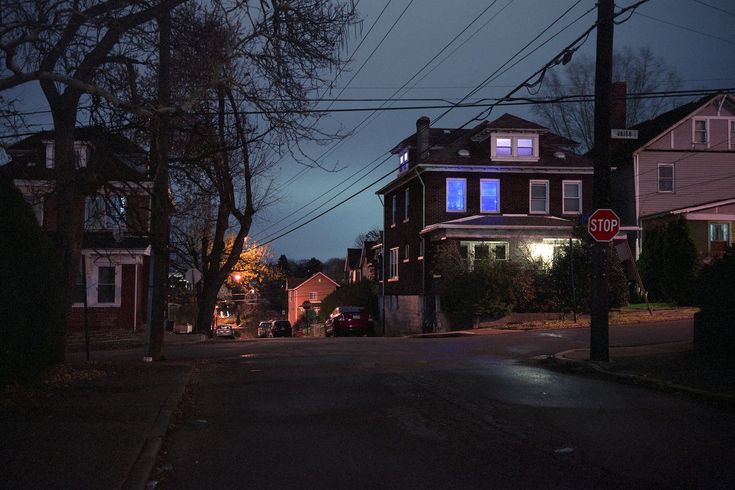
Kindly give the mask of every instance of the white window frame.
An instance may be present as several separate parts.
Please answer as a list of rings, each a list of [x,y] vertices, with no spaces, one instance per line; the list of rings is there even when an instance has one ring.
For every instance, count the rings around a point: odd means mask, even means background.
[[[395,247],[390,249],[389,262],[389,273],[388,282],[398,281],[399,277],[398,266],[399,251],[399,247]]]
[[[491,140],[491,159],[495,161],[539,161],[539,135],[535,133],[493,133]],[[518,139],[531,139],[533,143],[532,155],[528,156],[522,156],[518,155]],[[497,139],[511,139],[511,155],[497,155]]]
[[[404,217],[403,221],[408,222],[409,220],[410,204],[410,189],[411,188],[407,187],[404,190]]]
[[[549,180],[542,180],[530,179],[529,182],[529,214],[536,214],[545,215],[549,214]],[[543,184],[546,190],[545,195],[545,207],[544,211],[534,211],[532,208],[532,190],[534,185],[540,185]]]
[[[397,194],[393,194],[392,196],[391,213],[391,227],[395,227],[396,226],[397,204]]]
[[[675,165],[672,163],[659,163],[657,166],[657,193],[675,193]],[[671,190],[661,190],[661,169],[665,167],[671,167]]]
[[[500,213],[500,189],[501,185],[500,183],[500,179],[484,178],[480,178],[480,212],[484,214],[496,214]],[[482,209],[482,201],[483,195],[482,191],[484,182],[492,182],[496,183],[497,201],[497,209],[488,211]]]
[[[693,118],[692,127],[692,140],[693,144],[705,144],[709,149],[710,139],[709,134],[710,126],[708,118]],[[702,132],[697,130],[697,122],[703,122],[705,126],[704,131],[705,142],[697,141],[696,137],[698,132]]]
[[[122,265],[106,259],[98,258],[92,263],[91,267],[87,267],[87,286],[86,290],[87,298],[87,306],[96,308],[121,307],[122,285]],[[110,303],[102,303],[98,302],[99,269],[102,267],[115,267],[115,294],[114,301]]]
[[[467,178],[459,178],[447,177],[445,184],[445,211],[448,213],[467,213]],[[464,191],[463,194],[463,206],[461,210],[450,210],[448,205],[449,203],[449,186],[450,182],[459,182],[459,181],[463,182]]]
[[[313,292],[309,292],[309,301],[317,301],[318,299],[318,294],[319,293],[311,291]]]
[[[714,241],[716,242],[719,240],[712,240],[712,229],[713,225],[724,225],[727,230],[727,235],[725,242],[731,243],[731,235],[732,229],[731,231],[732,226],[731,226],[730,222],[724,221],[709,221],[708,224],[708,228],[707,232],[708,236],[708,242],[711,243]]]
[[[583,204],[582,195],[582,180],[562,180],[562,214],[574,215],[578,215],[582,213],[582,202]],[[566,206],[566,198],[572,199],[572,197],[566,197],[566,185],[570,185],[575,184],[578,189],[578,196],[577,198],[579,211],[567,211]]]

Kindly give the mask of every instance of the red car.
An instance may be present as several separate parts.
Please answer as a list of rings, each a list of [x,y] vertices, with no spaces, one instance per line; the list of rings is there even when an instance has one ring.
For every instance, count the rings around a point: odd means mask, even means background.
[[[325,323],[325,335],[328,337],[332,336],[365,335],[374,335],[374,323],[372,315],[367,312],[363,307],[347,306],[341,306],[334,309]]]

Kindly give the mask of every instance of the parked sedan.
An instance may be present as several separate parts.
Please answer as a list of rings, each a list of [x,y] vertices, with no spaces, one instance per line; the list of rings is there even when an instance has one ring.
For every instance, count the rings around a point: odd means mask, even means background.
[[[363,307],[347,306],[341,306],[334,309],[325,323],[325,334],[328,338],[330,336],[365,335],[374,335],[374,322],[372,316]]]
[[[263,321],[261,322],[260,322],[257,328],[257,337],[260,338],[265,338],[269,336],[269,333],[272,326],[272,322],[270,321]]]
[[[270,337],[292,337],[292,328],[290,322],[287,320],[277,320],[273,322],[268,335]]]
[[[225,337],[234,339],[235,335],[234,331],[231,325],[227,324],[223,325],[217,327],[215,331],[215,337]]]

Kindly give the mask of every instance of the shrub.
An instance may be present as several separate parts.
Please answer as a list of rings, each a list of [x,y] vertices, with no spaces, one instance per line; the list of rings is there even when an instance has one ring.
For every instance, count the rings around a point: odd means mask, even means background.
[[[378,297],[375,284],[368,281],[362,281],[360,282],[340,287],[324,298],[321,303],[319,316],[320,320],[324,321],[336,307],[346,305],[363,307],[374,317],[378,317]]]
[[[61,272],[51,241],[40,228],[31,209],[9,179],[0,177],[0,320],[0,387],[9,383],[31,381],[52,365],[63,360],[66,304],[63,293],[65,289]]]
[[[722,258],[702,267],[697,282],[697,304],[704,310],[735,310],[735,248],[730,247]]]

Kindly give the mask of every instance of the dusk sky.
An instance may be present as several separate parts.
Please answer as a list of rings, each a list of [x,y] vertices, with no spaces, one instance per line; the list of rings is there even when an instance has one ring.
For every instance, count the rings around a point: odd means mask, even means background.
[[[352,31],[344,57],[353,57],[349,66],[336,81],[334,90],[323,97],[346,99],[443,99],[435,101],[409,100],[385,104],[393,107],[455,104],[501,66],[566,10],[572,8],[558,23],[520,55],[519,59],[568,25],[572,25],[510,70],[493,79],[471,99],[500,97],[537,70],[596,21],[595,0],[467,0],[455,3],[442,0],[363,0],[357,5],[364,23]],[[359,126],[372,112],[332,112],[321,123],[326,130],[340,129],[355,133],[335,146],[306,145],[307,153],[325,168],[338,168],[334,173],[320,169],[309,169],[286,157],[277,164],[278,203],[260,212],[249,237],[263,243],[289,231],[367,186],[361,194],[312,222],[272,242],[272,257],[285,254],[291,259],[343,257],[359,233],[381,226],[382,203],[374,192],[391,179],[377,180],[398,166],[397,156],[381,163],[398,142],[415,131],[415,120],[424,114],[434,121],[446,109],[414,109],[378,112]],[[681,89],[726,88],[735,87],[735,6],[731,0],[651,0],[615,29],[615,48],[647,46],[674,67],[683,80]],[[436,126],[455,129],[482,112],[481,108],[451,110]],[[496,107],[487,119],[492,120],[506,112],[534,120],[529,106]],[[334,102],[332,109],[378,107],[382,101]],[[490,5],[489,9],[423,71],[418,71]],[[32,97],[36,87],[27,87],[28,110],[42,108],[42,99]],[[594,56],[595,38],[594,31],[578,53]],[[634,0],[620,1],[618,7],[634,4]],[[385,11],[370,32],[383,7]],[[404,90],[394,93],[410,79]],[[319,108],[326,108],[330,103],[322,102]],[[531,95],[524,90],[516,95]]]

